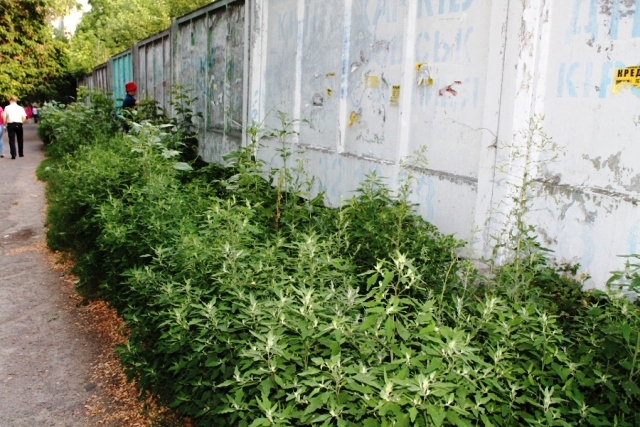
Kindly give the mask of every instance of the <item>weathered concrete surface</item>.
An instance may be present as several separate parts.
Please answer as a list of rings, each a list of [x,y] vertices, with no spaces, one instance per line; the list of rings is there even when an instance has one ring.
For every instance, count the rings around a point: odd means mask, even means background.
[[[374,171],[396,189],[404,175],[399,166],[402,160],[424,146],[430,165],[419,169],[411,197],[419,214],[446,233],[469,242],[467,257],[491,258],[496,237],[510,232],[515,187],[525,171],[537,184],[529,196],[530,207],[525,218],[557,261],[580,264],[586,287],[604,288],[611,271],[625,265],[618,255],[640,254],[640,171],[635,163],[640,153],[638,99],[640,95],[640,6],[637,0],[489,0],[224,0],[175,19],[170,30],[140,42],[96,69],[81,84],[123,95],[122,84],[132,76],[140,85],[140,96],[148,95],[165,106],[167,75],[197,98],[189,107],[203,116],[194,120],[198,127],[201,154],[206,161],[220,161],[223,155],[248,141],[241,131],[253,123],[278,130],[282,125],[277,111],[284,112],[290,124],[292,151],[305,153],[290,161],[304,160],[307,174],[315,178],[314,192],[323,191],[327,202],[335,206],[352,195],[366,175]],[[279,140],[263,138],[260,159],[277,166]],[[548,139],[547,151],[534,143],[544,136],[526,137],[531,122],[539,124]]]
[[[36,179],[35,169],[43,158],[42,144],[36,136],[35,125],[26,124],[24,157],[11,160],[6,135],[5,140],[4,158],[0,158],[0,427],[85,426],[84,403],[95,390],[89,379],[89,367],[95,351],[86,332],[76,323],[75,307],[70,298],[69,289],[62,286],[60,274],[49,268],[44,254],[36,250],[44,238],[45,185]]]
[[[248,45],[250,60],[247,121],[280,127],[277,111],[285,111],[299,135],[291,151],[303,148],[306,170],[332,206],[349,197],[371,171],[388,178],[389,186],[396,187],[404,176],[399,167],[400,161],[425,146],[429,168],[420,168],[412,193],[417,212],[444,232],[469,242],[467,257],[491,258],[496,237],[511,231],[515,188],[525,174],[537,183],[528,197],[530,206],[525,219],[558,262],[580,263],[580,272],[590,277],[584,286],[604,288],[611,271],[625,265],[618,255],[640,253],[640,171],[635,163],[640,153],[639,134],[640,62],[640,5],[639,1],[585,0],[557,1],[535,0],[396,0],[380,1],[328,0],[254,0],[246,2],[250,18]],[[262,141],[269,148],[260,154],[261,160],[272,162],[280,141]],[[528,127],[532,121],[543,129],[532,137]]]

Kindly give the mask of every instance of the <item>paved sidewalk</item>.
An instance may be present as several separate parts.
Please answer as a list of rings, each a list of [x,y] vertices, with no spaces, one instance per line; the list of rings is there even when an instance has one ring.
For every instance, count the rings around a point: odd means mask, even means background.
[[[6,132],[4,136],[4,158],[0,158],[0,427],[85,426],[84,403],[96,388],[89,380],[89,368],[96,351],[82,328],[76,324],[77,318],[68,287],[63,286],[61,274],[51,269],[46,261],[46,255],[37,250],[44,238],[45,185],[36,179],[35,170],[43,158],[43,146],[36,134],[36,124],[26,124],[24,157],[11,160]]]

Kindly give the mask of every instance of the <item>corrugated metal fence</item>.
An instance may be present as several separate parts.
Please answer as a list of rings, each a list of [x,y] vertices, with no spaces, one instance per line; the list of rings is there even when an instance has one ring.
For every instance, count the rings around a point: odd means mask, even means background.
[[[194,109],[204,115],[200,128],[201,153],[207,161],[216,161],[243,142],[242,128],[250,121],[277,127],[276,110],[284,111],[290,119],[299,119],[297,146],[305,150],[309,172],[318,178],[329,202],[335,204],[353,191],[365,175],[375,169],[397,186],[400,161],[423,145],[428,148],[429,167],[420,170],[414,196],[420,214],[444,231],[472,241],[473,256],[489,256],[492,239],[513,205],[509,184],[527,160],[541,161],[535,175],[537,195],[526,218],[546,246],[554,250],[558,258],[578,262],[593,276],[595,285],[602,286],[610,271],[622,265],[616,255],[640,252],[640,171],[634,160],[640,156],[640,67],[640,13],[638,1],[584,0],[558,1],[470,0],[221,0],[173,21],[172,28],[140,42],[96,69],[78,83],[124,95],[123,83],[131,78],[139,83],[140,93],[168,107],[170,85],[181,85],[198,98]],[[526,132],[531,119],[545,115],[543,129],[556,144],[556,162],[545,162],[547,153],[533,150]],[[264,159],[271,162],[273,152],[266,151]]]

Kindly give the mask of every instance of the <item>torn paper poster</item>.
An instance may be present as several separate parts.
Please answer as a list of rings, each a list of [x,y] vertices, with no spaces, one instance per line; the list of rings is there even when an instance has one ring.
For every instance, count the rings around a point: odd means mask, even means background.
[[[640,66],[632,66],[630,67],[616,69],[614,77],[613,93],[618,93],[624,85],[631,86],[636,88],[640,88]]]
[[[368,88],[378,88],[379,86],[379,77],[375,75],[369,75],[365,76],[365,86]]]
[[[418,86],[432,86],[434,81],[431,75],[430,69],[427,63],[417,63],[416,68],[417,78],[416,76]]]
[[[391,88],[390,105],[395,106],[397,106],[399,101],[400,93],[400,86],[398,85],[393,85]]]

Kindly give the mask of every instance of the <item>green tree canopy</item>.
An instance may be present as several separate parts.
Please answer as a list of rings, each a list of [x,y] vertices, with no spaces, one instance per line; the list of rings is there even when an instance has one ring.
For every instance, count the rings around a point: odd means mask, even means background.
[[[29,97],[34,100],[42,100],[55,98],[58,91],[71,80],[67,70],[68,58],[67,54],[68,46],[66,39],[54,37],[49,21],[55,8],[54,0],[5,0],[0,3],[0,72],[0,98],[5,102],[10,96]]]
[[[109,57],[130,47],[136,42],[169,27],[172,18],[181,15],[211,2],[211,0],[90,0],[91,11],[84,15],[71,41],[70,56],[70,67],[72,71],[88,72],[95,66],[107,61]]]

